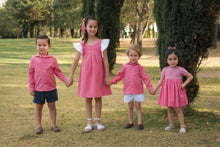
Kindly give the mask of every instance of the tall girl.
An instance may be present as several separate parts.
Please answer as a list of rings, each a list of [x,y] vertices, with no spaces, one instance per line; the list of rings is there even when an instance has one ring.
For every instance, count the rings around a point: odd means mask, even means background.
[[[165,66],[162,71],[160,80],[159,81],[154,89],[154,93],[161,86],[158,102],[159,105],[168,107],[168,114],[169,124],[170,125],[165,128],[166,131],[172,130],[174,127],[173,121],[174,115],[174,107],[178,117],[178,118],[180,122],[180,128],[179,132],[182,133],[186,133],[184,121],[184,116],[182,111],[181,108],[182,107],[188,104],[188,102],[185,87],[193,78],[193,76],[185,69],[180,65],[181,63],[181,59],[175,47],[169,47],[165,54]],[[182,80],[182,76],[186,76],[187,80],[183,83]]]
[[[95,110],[96,114],[95,121],[96,121],[95,125],[98,130],[104,130],[104,126],[100,122],[101,113],[102,105],[102,96],[109,95],[111,94],[111,90],[104,82],[110,80],[109,69],[107,54],[107,49],[110,39],[99,39],[98,34],[98,29],[99,27],[97,19],[94,17],[88,17],[83,19],[82,28],[82,32],[84,35],[82,41],[78,43],[73,43],[73,44],[77,51],[73,62],[71,68],[70,74],[67,80],[69,86],[72,82],[74,73],[79,61],[80,57],[83,57],[81,66],[80,71],[78,86],[78,96],[84,98],[85,98],[87,118],[88,118],[88,123],[86,127],[85,126],[85,131],[90,131],[93,129],[92,116],[92,103],[93,97],[95,100]]]

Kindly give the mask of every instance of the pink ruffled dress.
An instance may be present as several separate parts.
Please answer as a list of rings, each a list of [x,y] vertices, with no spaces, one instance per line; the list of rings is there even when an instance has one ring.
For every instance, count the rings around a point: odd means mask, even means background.
[[[174,67],[168,67],[170,66],[163,68],[161,75],[164,79],[161,88],[158,101],[158,105],[170,107],[182,107],[188,104],[188,101],[185,88],[181,88],[182,80],[182,76],[186,76],[188,73],[188,71],[182,67],[178,66]]]
[[[82,57],[83,57],[81,66],[80,71],[78,86],[78,96],[84,98],[95,98],[104,96],[112,94],[110,88],[105,83],[105,70],[103,60],[103,56],[104,58],[103,52],[108,46],[110,40],[108,39],[99,39],[98,42],[92,45],[84,44],[83,40],[79,43],[73,43],[73,44],[76,49],[76,50],[80,52]]]

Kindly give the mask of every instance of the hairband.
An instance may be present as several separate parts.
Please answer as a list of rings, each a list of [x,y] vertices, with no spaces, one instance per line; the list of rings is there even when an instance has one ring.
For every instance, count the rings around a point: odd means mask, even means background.
[[[176,49],[176,47],[173,47],[169,46],[168,49]]]
[[[86,21],[85,17],[82,21],[82,30],[81,28],[82,33],[85,33],[85,19]]]

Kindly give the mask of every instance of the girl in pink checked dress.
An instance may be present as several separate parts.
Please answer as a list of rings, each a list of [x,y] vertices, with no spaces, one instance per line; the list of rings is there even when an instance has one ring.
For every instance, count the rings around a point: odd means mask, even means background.
[[[87,117],[88,117],[88,123],[86,127],[85,126],[85,131],[90,131],[93,129],[92,118],[92,99],[95,99],[96,125],[97,130],[104,130],[104,126],[100,123],[100,119],[102,106],[102,101],[101,97],[112,94],[110,88],[105,83],[106,80],[110,79],[109,71],[109,67],[107,55],[107,48],[109,43],[109,39],[98,39],[98,23],[95,17],[88,17],[83,19],[82,30],[84,37],[80,43],[73,43],[73,44],[77,51],[71,68],[70,74],[68,80],[67,78],[68,85],[72,85],[73,75],[78,64],[80,57],[83,57],[81,66],[80,71],[78,87],[78,96],[84,98],[85,98]]]
[[[164,129],[167,131],[172,130],[174,127],[173,121],[174,115],[174,107],[178,117],[178,118],[180,122],[180,128],[179,132],[181,133],[185,133],[186,132],[184,122],[184,116],[182,111],[181,108],[182,107],[188,104],[188,102],[185,87],[193,78],[193,77],[187,70],[180,66],[181,61],[178,52],[175,47],[169,47],[165,54],[165,66],[162,71],[160,80],[159,81],[154,89],[154,92],[162,85],[159,96],[158,103],[159,105],[168,107],[168,112],[169,126]],[[183,83],[182,80],[182,76],[186,76],[187,80]]]
[[[138,122],[137,129],[140,130],[144,129],[144,127],[142,123],[142,117],[141,102],[145,100],[142,80],[143,80],[150,94],[154,94],[152,85],[150,84],[150,80],[149,76],[145,73],[144,67],[139,64],[138,61],[142,54],[142,52],[139,45],[130,45],[126,52],[129,59],[129,63],[124,64],[118,73],[112,81],[108,81],[107,83],[110,87],[111,84],[115,84],[123,79],[123,83],[124,87],[123,90],[124,98],[124,102],[128,103],[128,113],[129,121],[125,126],[124,128],[127,129],[133,127],[133,112],[134,104],[137,112]]]

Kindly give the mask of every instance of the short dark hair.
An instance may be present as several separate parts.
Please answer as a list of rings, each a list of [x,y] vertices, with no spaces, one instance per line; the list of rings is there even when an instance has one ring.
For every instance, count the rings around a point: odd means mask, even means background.
[[[40,39],[47,39],[48,45],[50,45],[50,40],[48,36],[46,35],[39,35],[41,36],[37,36],[36,38],[36,42],[37,44],[37,40]]]

